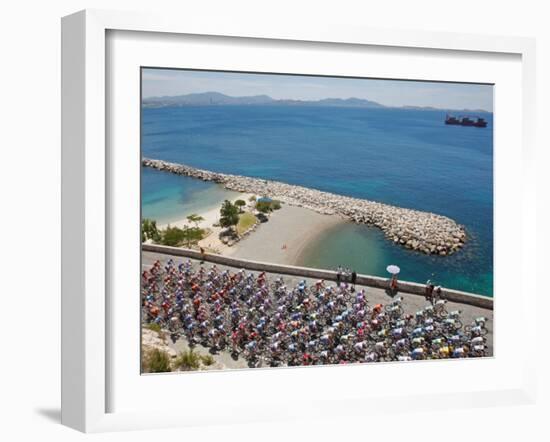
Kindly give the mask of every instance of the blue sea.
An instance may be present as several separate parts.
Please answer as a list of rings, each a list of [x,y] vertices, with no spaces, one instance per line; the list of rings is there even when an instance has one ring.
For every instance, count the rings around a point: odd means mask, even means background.
[[[331,268],[343,265],[362,273],[387,276],[385,269],[389,263],[401,266],[400,278],[423,283],[428,279],[448,287],[493,297],[493,114],[482,114],[489,122],[487,129],[444,125],[445,111],[402,109],[373,109],[303,106],[204,106],[171,108],[142,109],[142,154],[147,157],[177,162],[215,171],[271,179],[336,193],[449,216],[466,227],[469,239],[463,250],[449,257],[429,256],[407,250],[386,240],[379,229],[348,223],[326,232],[320,240],[305,250],[300,259],[302,265]],[[142,215],[166,222],[214,205],[232,195],[218,185],[142,168]]]

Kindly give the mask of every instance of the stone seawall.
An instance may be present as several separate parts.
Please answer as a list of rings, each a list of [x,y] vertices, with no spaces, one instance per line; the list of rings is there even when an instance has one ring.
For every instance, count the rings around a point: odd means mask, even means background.
[[[142,251],[181,257],[186,257],[199,260],[204,258],[204,260],[213,263],[230,266],[239,269],[243,268],[253,271],[263,271],[270,273],[329,280],[335,281],[337,273],[335,271],[262,262],[243,259],[209,253],[202,254],[196,250],[152,244],[142,244]],[[442,288],[442,297],[450,301],[482,308],[493,310],[493,299],[491,298],[447,288]],[[385,278],[358,274],[357,279],[357,284],[386,290],[389,286],[389,280]],[[398,280],[398,290],[404,293],[425,296],[425,285],[406,281]]]
[[[367,200],[339,195],[276,181],[213,172],[179,164],[144,158],[142,162],[143,166],[204,180],[218,183],[230,190],[251,193],[276,199],[291,205],[307,208],[323,214],[337,214],[351,221],[376,226],[383,231],[387,239],[407,248],[428,254],[437,254],[443,256],[453,254],[463,246],[466,240],[466,233],[464,227],[447,217],[432,213],[397,207]]]

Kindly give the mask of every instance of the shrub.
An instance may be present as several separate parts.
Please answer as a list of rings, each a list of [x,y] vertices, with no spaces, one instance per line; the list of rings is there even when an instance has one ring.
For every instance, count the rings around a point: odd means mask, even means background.
[[[263,213],[267,213],[271,211],[272,210],[271,206],[271,202],[265,201],[260,201],[256,203],[256,208],[259,212]]]
[[[188,245],[191,243],[195,243],[203,239],[206,230],[195,227],[193,228],[188,228],[184,229],[185,233],[185,239],[188,243]]]
[[[186,371],[195,370],[199,369],[200,365],[201,356],[197,353],[191,349],[186,351],[182,351],[177,358],[175,362],[176,367],[182,370]]]
[[[279,210],[281,207],[281,202],[277,200],[261,200],[263,201],[258,201],[256,204],[256,208],[259,212],[266,213],[270,212],[274,210]]]
[[[177,247],[185,243],[188,247],[192,244],[197,242],[203,238],[205,233],[203,229],[196,227],[189,228],[187,226],[183,229],[176,227],[172,227],[168,226],[166,229],[161,232],[161,238],[160,242],[164,245]]]
[[[214,364],[215,361],[212,355],[202,355],[201,358],[202,363],[206,366],[210,366]]]
[[[143,359],[143,371],[147,373],[156,373],[171,372],[170,358],[167,353],[156,348],[155,348],[146,352]]]
[[[172,227],[168,226],[165,230],[162,231],[162,235],[161,242],[163,245],[172,246],[179,246],[184,240],[186,236],[184,230],[177,227]]]
[[[249,201],[251,202],[256,201],[256,196],[253,195],[249,197]]]
[[[156,323],[148,323],[146,326],[146,328],[152,331],[159,333],[161,332],[161,328],[160,324]]]

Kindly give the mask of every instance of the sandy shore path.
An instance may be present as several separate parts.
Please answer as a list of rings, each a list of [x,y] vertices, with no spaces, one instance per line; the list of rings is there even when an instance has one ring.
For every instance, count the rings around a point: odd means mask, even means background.
[[[339,215],[323,215],[308,209],[284,204],[281,209],[273,212],[270,217],[268,222],[261,224],[254,233],[248,236],[229,249],[226,254],[231,256],[253,260],[284,264],[293,265],[307,244],[315,239],[322,232],[344,221]]]

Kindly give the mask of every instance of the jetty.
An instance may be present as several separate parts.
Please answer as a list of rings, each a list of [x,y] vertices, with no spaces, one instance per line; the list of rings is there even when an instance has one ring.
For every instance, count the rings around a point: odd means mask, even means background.
[[[460,250],[465,244],[467,237],[464,227],[447,217],[433,213],[398,207],[373,201],[335,194],[318,190],[271,180],[208,171],[181,164],[146,158],[142,158],[142,166],[217,183],[230,190],[249,193],[277,199],[287,204],[305,208],[327,215],[337,215],[356,223],[370,225],[380,228],[384,233],[387,239],[399,245],[422,253],[448,256]]]

